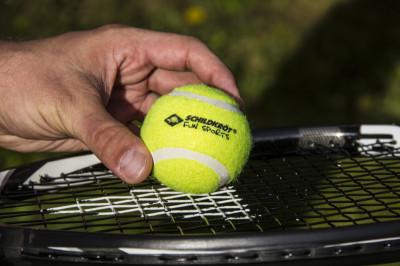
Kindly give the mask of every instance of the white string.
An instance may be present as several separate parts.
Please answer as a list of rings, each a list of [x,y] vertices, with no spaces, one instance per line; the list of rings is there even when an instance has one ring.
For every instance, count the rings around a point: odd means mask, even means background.
[[[166,187],[156,189],[152,188],[146,189],[132,189],[127,196],[105,196],[80,200],[76,198],[76,204],[71,204],[47,209],[48,214],[86,214],[102,216],[114,216],[120,214],[137,213],[142,217],[146,216],[149,217],[179,215],[186,219],[190,219],[200,217],[205,220],[209,217],[221,217],[227,220],[252,220],[248,213],[250,211],[246,205],[241,204],[242,199],[236,195],[236,190],[231,187],[225,187],[216,192],[210,194],[196,195],[186,194],[174,191]]]

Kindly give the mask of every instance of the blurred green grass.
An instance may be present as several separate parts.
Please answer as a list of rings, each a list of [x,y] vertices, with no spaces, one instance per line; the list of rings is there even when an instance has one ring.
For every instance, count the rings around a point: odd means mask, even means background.
[[[400,25],[400,2],[392,0],[385,1],[363,0],[246,0],[194,0],[190,1],[172,0],[167,1],[159,0],[134,1],[114,0],[45,0],[41,1],[1,0],[0,5],[0,39],[26,40],[46,37],[70,31],[90,29],[110,23],[120,23],[148,29],[180,33],[200,38],[228,65],[235,75],[246,106],[246,112],[253,128],[290,125],[360,123],[396,123],[400,116],[400,63],[400,35],[397,30]],[[0,168],[46,158],[55,154],[22,154],[2,149],[0,153]]]

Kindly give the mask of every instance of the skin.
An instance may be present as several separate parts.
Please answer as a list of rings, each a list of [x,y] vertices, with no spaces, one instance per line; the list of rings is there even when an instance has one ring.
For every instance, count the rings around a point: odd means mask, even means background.
[[[91,31],[73,32],[45,39],[23,42],[0,42],[0,146],[22,152],[91,150],[105,165],[123,180],[129,183],[138,183],[144,180],[151,171],[152,163],[151,155],[138,136],[139,130],[130,123],[134,120],[142,120],[156,99],[176,87],[188,84],[203,83],[223,90],[233,97],[241,104],[241,99],[232,73],[204,43],[192,37],[146,30],[119,25],[109,25]]]

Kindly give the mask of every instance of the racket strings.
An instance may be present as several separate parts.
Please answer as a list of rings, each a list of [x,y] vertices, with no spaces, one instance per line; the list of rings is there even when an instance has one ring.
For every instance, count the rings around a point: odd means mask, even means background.
[[[352,152],[335,148],[335,152],[325,150],[321,147],[321,152],[302,151],[294,156],[286,154],[278,160],[272,160],[270,154],[266,154],[265,159],[268,163],[268,167],[261,167],[262,173],[258,171],[256,175],[260,176],[264,189],[260,189],[260,195],[257,202],[254,206],[268,207],[268,215],[274,217],[277,222],[277,226],[286,225],[286,228],[306,228],[333,227],[366,223],[374,223],[389,220],[399,219],[399,200],[398,189],[400,182],[398,175],[399,171],[399,150],[392,147],[383,147],[375,143],[368,146],[359,146],[353,147]],[[264,195],[264,201],[260,201],[261,195]],[[383,152],[377,154],[377,149]],[[364,151],[361,157],[359,151]],[[242,198],[249,198],[245,194]],[[259,154],[258,158],[263,158]],[[270,174],[274,173],[275,177]]]
[[[46,218],[41,225],[45,228],[52,229],[131,233],[177,233],[184,234],[192,231],[199,232],[216,233],[226,226],[233,230],[237,229],[235,225],[237,221],[249,221],[248,209],[240,204],[240,200],[235,194],[235,190],[226,188],[211,195],[187,195],[170,190],[151,178],[144,183],[134,187],[124,183],[115,177],[111,179],[104,179],[104,173],[92,171],[89,175],[85,169],[80,173],[75,173],[58,177],[46,178],[46,180],[52,180],[53,188],[48,184],[36,184],[39,189],[35,188],[35,184],[31,184],[31,195],[25,191],[23,195],[26,202],[21,208],[16,207],[17,202],[21,202],[21,196],[15,191],[2,196],[2,203],[1,220],[10,224],[39,227],[41,223],[38,214]],[[23,217],[21,210],[19,216],[23,221],[10,216],[6,209],[13,208],[17,212],[27,206],[38,209]],[[41,200],[33,201],[30,197],[37,197]],[[102,170],[108,172],[107,168]],[[90,185],[88,179],[92,180]],[[78,175],[83,179],[79,180]]]
[[[313,147],[314,151],[304,150],[283,149],[273,144],[255,150],[238,181],[214,193],[203,195],[190,195],[172,191],[151,177],[139,185],[129,185],[120,180],[102,165],[98,165],[60,176],[45,176],[39,182],[3,191],[0,200],[0,221],[14,225],[39,228],[76,231],[103,232],[121,234],[210,234],[263,231],[279,231],[320,228],[325,228],[400,220],[400,150],[389,143],[376,143],[365,146],[355,146],[343,149],[333,144],[328,151],[325,147]]]
[[[400,153],[399,148],[393,149],[391,144],[396,144],[391,142],[386,145],[378,140],[377,143],[372,145],[375,148],[380,149],[380,153],[378,154],[370,149],[369,150],[362,147],[364,152],[368,153],[371,158],[373,158],[377,165],[375,171],[369,171],[368,167],[372,165],[361,166],[358,162],[360,168],[362,168],[369,172],[369,176],[374,179],[371,183],[371,188],[366,189],[370,196],[372,198],[379,202],[376,206],[378,208],[374,211],[377,213],[384,212],[388,212],[390,217],[393,216],[398,217],[400,214],[400,185],[399,180],[400,166],[398,161],[396,158],[400,158]],[[372,214],[373,217],[377,217],[377,214]]]
[[[336,227],[335,220],[328,219],[336,214],[339,214],[346,220],[355,225],[357,224],[355,220],[348,214],[341,209],[339,203],[349,202],[349,204],[357,205],[357,202],[342,188],[341,184],[346,183],[353,178],[351,174],[347,172],[346,167],[343,168],[342,162],[336,158],[327,157],[329,161],[328,165],[332,165],[337,167],[338,171],[334,173],[334,170],[328,169],[325,170],[326,175],[322,171],[320,175],[325,175],[325,180],[327,181],[327,186],[324,185],[324,189],[335,188],[338,193],[325,194],[320,192],[319,196],[324,199],[321,205],[327,205],[331,209],[333,213],[329,215],[325,215],[321,212],[323,220],[332,227]],[[349,153],[345,150],[346,157],[352,158]],[[330,174],[333,171],[334,178],[332,178]],[[343,176],[343,179],[339,179],[338,176]],[[359,190],[358,186],[355,190]]]

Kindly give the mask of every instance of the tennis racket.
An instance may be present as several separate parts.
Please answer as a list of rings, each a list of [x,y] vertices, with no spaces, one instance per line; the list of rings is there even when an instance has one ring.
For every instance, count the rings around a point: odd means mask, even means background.
[[[141,184],[131,185],[122,182],[92,154],[84,153],[4,170],[0,174],[0,245],[1,265],[44,265],[48,264],[68,265],[72,263],[122,265],[136,264],[145,265],[200,265],[209,264],[216,265],[231,264],[238,265],[290,263],[303,265],[342,264],[356,265],[400,261],[400,128],[393,125],[344,125],[346,126],[273,128],[253,131],[254,145],[249,161],[237,181],[213,193],[201,195],[182,194],[164,186],[151,176]]]

